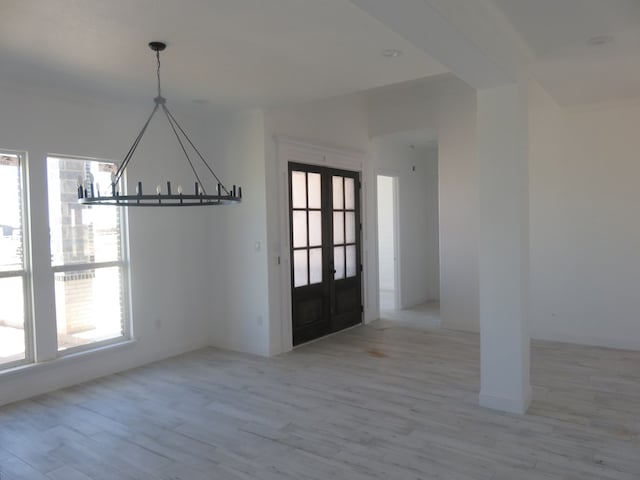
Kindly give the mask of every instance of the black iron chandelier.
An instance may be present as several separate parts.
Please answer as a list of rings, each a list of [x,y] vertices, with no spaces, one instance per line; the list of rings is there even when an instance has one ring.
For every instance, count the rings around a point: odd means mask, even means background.
[[[240,203],[242,198],[242,188],[234,186],[228,190],[224,185],[211,167],[169,110],[166,104],[166,98],[161,95],[160,68],[160,52],[166,48],[166,44],[162,42],[150,42],[149,47],[156,53],[157,69],[157,95],[154,99],[154,108],[142,128],[116,172],[111,174],[111,183],[109,191],[100,191],[99,186],[93,183],[92,177],[83,182],[79,177],[78,186],[78,203],[85,205],[146,206],[162,207],[177,206],[218,205],[225,204]],[[194,175],[194,193],[184,193],[180,185],[174,193],[172,189],[171,182],[167,181],[166,192],[162,192],[161,187],[157,185],[155,194],[143,193],[142,182],[138,181],[135,195],[128,195],[119,187],[124,184],[123,175],[137,148],[149,124],[154,116],[160,109],[164,113]],[[197,172],[189,153],[190,149],[205,166],[208,174],[212,176],[216,189],[215,194],[208,193],[205,186]]]

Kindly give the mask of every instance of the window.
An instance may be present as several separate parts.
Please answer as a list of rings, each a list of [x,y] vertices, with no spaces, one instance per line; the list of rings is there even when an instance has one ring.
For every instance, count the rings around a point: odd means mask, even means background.
[[[28,337],[29,327],[27,301],[28,278],[26,274],[24,222],[24,155],[20,153],[0,152],[0,318],[0,365],[3,369],[26,361],[30,358]]]
[[[128,335],[125,309],[125,264],[123,260],[123,216],[120,208],[100,206],[83,206],[77,203],[78,183],[92,182],[97,188],[110,186],[112,173],[116,171],[117,165],[111,162],[64,157],[49,157],[47,161],[51,258],[54,275],[58,349],[62,351],[100,342],[108,342]]]

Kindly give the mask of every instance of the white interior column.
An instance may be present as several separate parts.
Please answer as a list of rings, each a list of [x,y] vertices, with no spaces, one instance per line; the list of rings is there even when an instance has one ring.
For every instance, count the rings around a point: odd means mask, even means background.
[[[481,388],[479,401],[482,406],[515,413],[525,413],[531,401],[531,389],[529,379],[529,336],[527,328],[527,299],[529,270],[528,157],[528,110],[526,88],[517,84],[510,84],[500,87],[478,90],[478,106],[479,210],[479,271],[481,358]]]

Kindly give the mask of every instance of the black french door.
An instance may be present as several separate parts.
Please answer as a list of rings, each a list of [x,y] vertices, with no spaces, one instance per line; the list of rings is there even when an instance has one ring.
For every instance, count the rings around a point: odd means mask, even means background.
[[[360,183],[358,173],[354,172],[304,164],[289,163],[289,192],[291,245],[292,315],[293,346],[362,323],[361,258]]]

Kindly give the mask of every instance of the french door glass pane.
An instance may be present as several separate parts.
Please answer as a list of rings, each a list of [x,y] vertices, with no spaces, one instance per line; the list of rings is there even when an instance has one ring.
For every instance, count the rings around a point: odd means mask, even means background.
[[[346,247],[346,277],[352,277],[356,276],[356,249],[355,245],[351,245]]]
[[[310,276],[309,283],[311,284],[322,283],[322,251],[321,247],[316,249],[310,249],[309,254]]]
[[[309,246],[320,246],[322,243],[322,226],[321,211],[310,211],[308,215],[309,215]]]
[[[355,243],[356,232],[355,217],[355,212],[346,212],[345,215],[346,230],[345,235],[345,239],[346,239],[345,243]]]
[[[293,252],[294,268],[294,287],[298,287],[308,285],[308,257],[307,250],[297,250]]]
[[[2,297],[0,304],[0,365],[6,363],[22,360],[25,358],[26,345],[25,338],[25,323],[23,285],[23,277],[9,277],[0,279],[0,290]]]
[[[336,210],[340,209],[344,209],[343,181],[343,177],[337,176],[332,176],[333,200],[333,209]]]
[[[58,345],[59,350],[123,336],[123,296],[121,267],[108,267],[87,270],[73,271],[55,273],[55,291]]]
[[[110,185],[112,173],[116,167],[114,163],[79,159],[49,157],[47,160],[50,234],[52,261],[53,266],[99,262],[116,261],[121,258],[120,220],[121,208],[87,208],[77,203],[77,194],[78,182],[88,178],[105,188]]]
[[[344,237],[345,239],[344,232],[344,212],[334,212],[333,215],[334,244],[344,244]]]
[[[306,176],[305,172],[293,171],[291,179],[292,185],[292,208],[307,208],[306,181]]]
[[[23,270],[22,215],[22,184],[20,162],[19,155],[0,153],[0,270],[4,271]]]
[[[293,211],[293,244],[294,248],[305,247],[307,246],[307,211]]]
[[[321,175],[317,173],[307,173],[308,183],[308,208],[313,209],[321,209]]]
[[[345,255],[343,245],[338,247],[334,247],[334,266],[335,272],[334,279],[341,279],[345,278]]]
[[[323,282],[323,260],[322,243],[323,239],[322,190],[322,174],[291,170],[291,198],[293,242],[292,246],[293,274],[294,288]],[[356,244],[357,236],[356,213],[355,214],[356,198],[355,179],[339,175],[331,175],[326,179],[331,181],[331,194],[332,207],[328,214],[333,223],[332,227],[333,237],[333,250],[334,278],[338,280],[355,276],[357,272]]]
[[[345,209],[350,210],[355,209],[355,188],[354,178],[344,178],[345,182],[344,186],[345,192],[344,191],[345,201]]]

